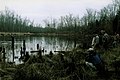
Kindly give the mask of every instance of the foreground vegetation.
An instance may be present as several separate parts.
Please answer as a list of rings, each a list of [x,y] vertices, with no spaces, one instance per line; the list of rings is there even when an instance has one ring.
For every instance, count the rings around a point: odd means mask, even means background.
[[[119,46],[115,48],[111,48],[110,50],[106,51],[101,51],[100,54],[105,63],[106,67],[106,72],[102,75],[97,75],[95,70],[85,65],[85,57],[86,53],[84,51],[86,50],[80,49],[78,46],[77,48],[72,50],[71,52],[67,52],[63,53],[55,54],[52,56],[49,54],[50,55],[46,55],[41,58],[36,55],[37,56],[31,56],[29,60],[26,62],[22,64],[16,65],[12,64],[8,64],[6,63],[4,68],[0,69],[0,75],[3,80],[118,80],[120,79],[119,75],[120,71],[119,65],[120,67],[120,54],[119,56],[120,50],[120,46]],[[115,71],[116,67],[117,64],[117,72]],[[63,54],[65,55],[62,55]]]

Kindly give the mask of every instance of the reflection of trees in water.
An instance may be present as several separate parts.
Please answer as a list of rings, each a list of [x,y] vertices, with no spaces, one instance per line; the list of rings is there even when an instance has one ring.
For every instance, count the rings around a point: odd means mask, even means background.
[[[11,46],[12,42],[10,41],[3,41],[5,42],[1,42],[3,43],[1,44],[3,48],[4,46],[6,55],[4,56],[6,56],[6,60],[7,62],[11,62],[13,58],[12,54],[13,56],[13,54]],[[21,45],[22,46],[21,42],[18,41],[14,43],[14,47],[15,51],[14,49],[15,53],[15,56],[19,56],[20,52],[19,54],[20,50]]]
[[[5,37],[7,36],[0,36],[0,41],[10,41],[11,39],[11,37],[9,36]]]
[[[68,49],[73,48],[73,42],[71,41],[66,40],[64,41],[59,41],[60,49],[63,50],[70,50]]]
[[[0,41],[2,49],[3,48],[5,48],[5,53],[6,61],[10,61],[11,55],[12,54],[8,54],[11,52],[11,42],[7,40],[8,41],[3,40],[5,41]],[[2,56],[3,58],[3,54],[2,52]]]
[[[15,42],[14,46],[15,50],[15,56],[20,57],[20,50],[22,46],[23,48],[23,40],[25,40],[26,44],[26,48],[27,52],[29,49],[29,51],[33,50],[37,50],[36,44],[37,45],[38,43],[41,47],[42,48],[44,47],[46,51],[47,49],[47,53],[52,50],[52,51],[59,50],[71,50],[69,49],[73,48],[73,41],[70,39],[66,37],[31,37],[33,36],[29,37],[31,36],[26,37],[28,36],[22,37],[23,36],[18,36],[16,37],[15,38]],[[12,62],[13,55],[11,45],[12,47],[11,43],[12,45],[11,38],[12,37],[6,37],[8,38],[4,37],[3,39],[0,39],[0,43],[1,42],[3,47],[6,49],[6,54],[7,52],[6,57],[7,59],[6,60],[10,62],[11,60]]]
[[[44,42],[45,40],[46,45],[52,45],[52,44],[54,41],[55,37],[44,37]]]
[[[66,50],[71,48],[73,44],[73,41],[70,40],[64,37],[44,37],[44,38],[46,45],[50,45],[49,46],[53,48],[51,49],[58,50]]]

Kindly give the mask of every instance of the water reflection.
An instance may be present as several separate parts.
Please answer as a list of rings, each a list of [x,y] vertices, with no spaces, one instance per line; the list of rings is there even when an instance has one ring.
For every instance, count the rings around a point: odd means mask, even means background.
[[[17,64],[21,63],[18,58],[20,58],[20,51],[22,46],[23,48],[23,40],[25,40],[26,47],[26,51],[31,52],[29,51],[36,50],[37,50],[37,45],[38,43],[42,50],[44,48],[46,50],[45,54],[47,54],[51,51],[53,52],[59,50],[57,51],[65,50],[69,50],[73,48],[73,46],[74,42],[71,40],[65,37],[40,37],[36,36],[38,37],[33,36],[35,37],[29,36],[24,37],[22,36],[23,37],[18,36],[20,37],[15,37],[14,49],[15,55],[15,63]],[[5,48],[6,50],[6,61],[8,62],[12,62],[13,58],[13,54],[11,44],[12,44],[11,37],[1,37],[0,40],[0,46]],[[32,54],[34,53],[29,53]]]

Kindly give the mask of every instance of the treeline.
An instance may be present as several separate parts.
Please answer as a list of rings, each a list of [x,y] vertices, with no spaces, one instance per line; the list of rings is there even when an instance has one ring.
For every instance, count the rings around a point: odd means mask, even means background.
[[[29,28],[34,26],[32,26],[32,22],[31,22],[27,19],[22,19],[21,16],[17,15],[15,15],[15,13],[7,9],[4,10],[6,11],[1,11],[0,14],[0,31],[3,32],[25,32],[31,29]]]
[[[41,25],[35,25],[33,20],[32,23],[29,19],[25,18],[24,19],[20,16],[14,13],[7,9],[5,11],[1,11],[0,14],[0,32],[22,32],[39,33],[71,33],[78,33],[83,34],[81,33],[91,34],[99,32],[99,30],[103,29],[109,33],[109,34],[120,33],[120,1],[118,0],[113,0],[113,3],[108,5],[109,6],[105,7],[99,11],[100,12],[90,9],[85,10],[88,12],[81,18],[78,16],[74,16],[71,14],[64,16],[62,16],[58,19],[44,20],[45,25],[44,29]]]
[[[92,34],[100,32],[100,30],[104,29],[107,33],[112,34],[116,33],[120,33],[120,1],[118,0],[113,0],[113,2],[114,3],[110,4],[99,11],[96,11],[92,9],[86,9],[87,12],[81,19],[78,14],[78,16],[74,16],[71,14],[67,15],[63,17],[63,16],[58,20],[54,19],[49,22],[50,21],[46,21],[46,27],[55,28],[56,30],[56,32],[61,33],[61,32],[64,33],[69,33],[73,32],[77,33],[75,32],[81,33]]]

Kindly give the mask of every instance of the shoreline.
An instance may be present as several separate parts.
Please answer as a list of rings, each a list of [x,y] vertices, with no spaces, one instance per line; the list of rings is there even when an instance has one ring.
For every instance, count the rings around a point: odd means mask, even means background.
[[[22,32],[24,33],[20,32],[22,33],[18,32],[0,32],[0,36],[75,36],[73,35],[79,36],[79,34],[77,33],[73,34],[75,33],[29,33],[31,32],[26,33]]]

